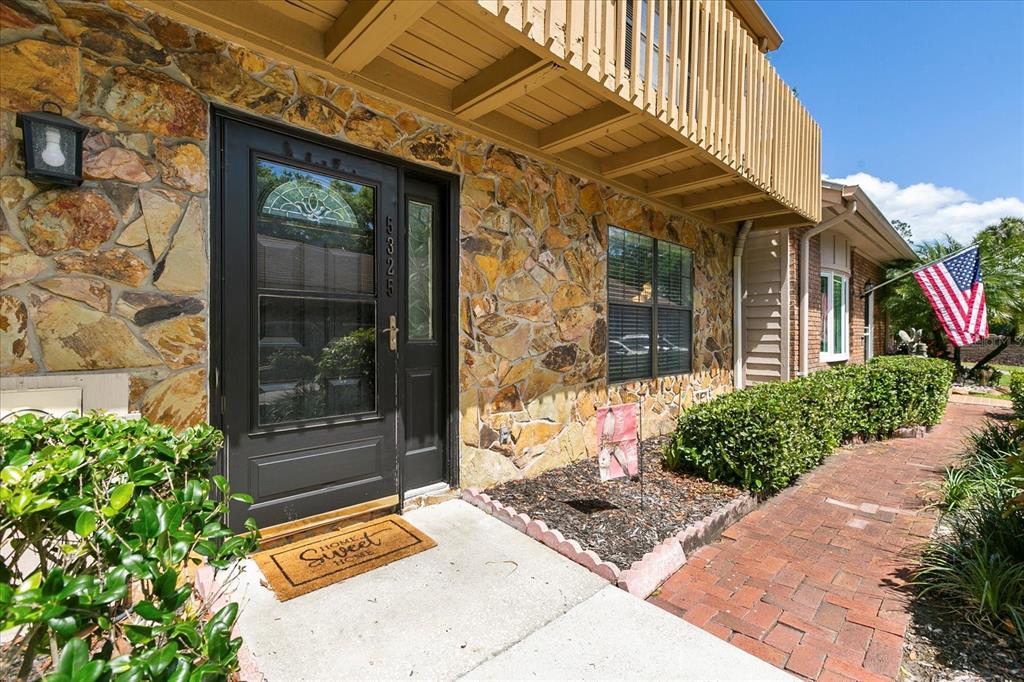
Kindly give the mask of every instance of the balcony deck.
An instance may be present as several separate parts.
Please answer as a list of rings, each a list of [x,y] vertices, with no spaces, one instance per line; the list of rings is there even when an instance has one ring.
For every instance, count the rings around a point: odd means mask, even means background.
[[[767,41],[750,34],[750,0],[462,0],[456,1],[400,0],[142,0],[142,5],[246,46],[409,105],[518,150],[639,195],[710,224],[728,225],[754,218],[756,228],[816,223],[820,216],[820,129],[762,53]]]

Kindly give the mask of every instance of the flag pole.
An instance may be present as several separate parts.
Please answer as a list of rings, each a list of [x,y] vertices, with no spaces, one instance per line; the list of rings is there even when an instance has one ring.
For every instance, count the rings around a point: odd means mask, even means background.
[[[865,288],[859,298],[863,298],[873,293],[877,290],[881,288],[915,273],[925,269],[936,263],[956,256],[966,252],[972,249],[979,248],[978,245],[971,245],[953,253],[942,256],[916,268],[896,276],[882,283]]]

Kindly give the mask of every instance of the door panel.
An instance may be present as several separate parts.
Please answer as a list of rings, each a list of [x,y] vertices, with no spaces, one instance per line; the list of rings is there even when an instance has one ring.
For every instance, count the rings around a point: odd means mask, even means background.
[[[249,514],[263,527],[398,493],[398,353],[389,347],[388,320],[399,313],[399,279],[402,269],[395,246],[399,231],[398,169],[238,121],[218,118],[222,144],[220,183],[222,230],[221,396],[229,481],[233,489],[254,495],[252,507],[233,502],[229,520],[236,529]]]
[[[440,185],[413,178],[406,178],[403,206],[406,230],[405,249],[405,313],[402,350],[403,373],[402,418],[404,430],[404,454],[403,488],[407,491],[445,480],[446,444],[445,432],[446,406],[445,317],[445,273],[443,267],[444,227]]]

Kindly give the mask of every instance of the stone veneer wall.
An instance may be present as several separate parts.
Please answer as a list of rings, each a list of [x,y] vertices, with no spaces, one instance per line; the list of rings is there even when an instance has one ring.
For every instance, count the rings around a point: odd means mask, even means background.
[[[676,416],[699,389],[727,390],[731,383],[731,235],[704,227],[426,117],[406,107],[296,69],[118,0],[90,3],[47,0],[5,0],[0,10],[0,200],[0,370],[4,375],[80,371],[129,370],[132,406],[148,417],[180,427],[207,418],[209,197],[208,177],[209,102],[221,103],[364,147],[461,174],[459,337],[461,484],[478,486],[536,473],[595,452],[595,408],[606,403],[641,402],[646,434],[670,431]],[[606,380],[606,236],[609,223],[685,244],[694,250],[694,371],[690,375],[608,386]],[[39,109],[45,99],[59,103],[67,114],[90,127],[83,164],[87,181],[78,190],[38,186],[25,179],[14,112]],[[498,442],[505,426],[512,441]]]

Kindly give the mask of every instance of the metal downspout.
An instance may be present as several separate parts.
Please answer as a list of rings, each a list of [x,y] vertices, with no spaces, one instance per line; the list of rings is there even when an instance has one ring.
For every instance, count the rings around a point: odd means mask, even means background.
[[[753,225],[753,220],[746,220],[739,226],[736,238],[733,267],[734,281],[733,294],[734,302],[733,319],[734,389],[743,389],[744,375],[744,353],[742,315],[742,259],[746,239]]]

